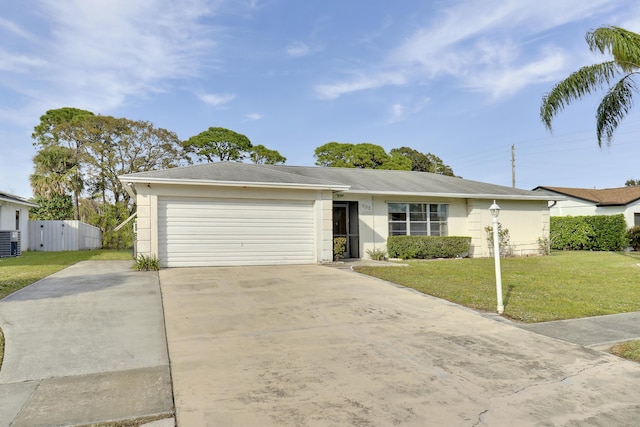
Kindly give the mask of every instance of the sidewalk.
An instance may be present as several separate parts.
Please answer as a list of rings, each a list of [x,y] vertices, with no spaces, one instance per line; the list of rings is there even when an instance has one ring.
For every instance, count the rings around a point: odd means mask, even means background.
[[[173,403],[162,306],[157,272],[132,272],[130,261],[85,261],[72,266],[23,289],[0,301],[0,325],[4,331],[6,344],[4,361],[0,373],[0,427],[86,425],[93,423],[149,417],[153,419],[172,417]],[[172,418],[160,425],[174,426]]]
[[[547,336],[599,350],[607,351],[614,344],[620,342],[640,339],[640,312],[627,313],[601,316],[578,319],[560,320],[534,324],[516,324],[520,328]]]

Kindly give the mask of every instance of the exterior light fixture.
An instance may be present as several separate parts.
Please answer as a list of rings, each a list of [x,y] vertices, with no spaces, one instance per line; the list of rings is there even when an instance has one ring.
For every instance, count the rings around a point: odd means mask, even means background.
[[[496,287],[497,297],[497,310],[498,314],[503,314],[504,308],[502,293],[501,268],[500,263],[500,252],[498,227],[498,217],[501,209],[494,199],[492,206],[488,207],[492,217],[493,241],[493,249],[495,264]]]

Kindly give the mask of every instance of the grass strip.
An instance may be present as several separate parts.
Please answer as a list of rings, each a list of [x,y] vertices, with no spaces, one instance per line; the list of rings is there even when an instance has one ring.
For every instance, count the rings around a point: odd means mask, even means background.
[[[617,252],[575,252],[565,251],[542,257],[505,258],[501,260],[502,270],[503,298],[505,305],[505,317],[528,323],[640,311],[640,254]],[[400,268],[371,267],[367,266],[358,267],[357,271],[392,282],[481,311],[491,312],[496,310],[496,294],[494,260],[485,259],[454,259],[423,261],[408,261],[408,267]]]

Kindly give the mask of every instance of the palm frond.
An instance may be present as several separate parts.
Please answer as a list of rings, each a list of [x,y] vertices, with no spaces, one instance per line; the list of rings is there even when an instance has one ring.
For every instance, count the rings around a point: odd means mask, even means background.
[[[603,54],[609,53],[613,55],[615,62],[622,68],[625,73],[629,73],[634,71],[640,69],[640,34],[629,31],[619,27],[611,26],[606,27],[602,27],[587,33],[586,40],[589,46],[592,51],[598,51]]]
[[[601,89],[604,85],[609,84],[620,71],[620,69],[615,61],[609,61],[607,62],[585,66],[572,74],[564,80],[554,86],[550,92],[543,96],[543,100],[540,109],[540,117],[547,129],[551,130],[552,126],[551,123],[556,114],[564,109],[568,104],[585,96],[596,90]]]
[[[602,146],[603,135],[606,139],[607,145],[610,145],[614,132],[622,120],[632,107],[633,101],[633,93],[637,92],[637,88],[631,76],[628,75],[611,88],[603,98],[596,112],[598,145]]]

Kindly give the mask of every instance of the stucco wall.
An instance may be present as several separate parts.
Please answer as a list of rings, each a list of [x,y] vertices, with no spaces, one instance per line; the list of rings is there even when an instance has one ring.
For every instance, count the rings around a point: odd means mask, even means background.
[[[337,193],[333,195],[334,201],[346,201],[358,202],[359,220],[360,252],[362,258],[368,258],[367,250],[376,249],[385,249],[388,236],[388,203],[398,202],[444,204],[448,204],[448,236],[468,236],[472,238],[471,257],[485,257],[490,256],[485,228],[493,223],[488,209],[494,200],[413,197],[401,196],[378,196],[343,193]],[[516,255],[523,256],[539,253],[538,238],[549,238],[549,210],[546,201],[497,201],[501,208],[499,222],[510,231],[510,242]]]

